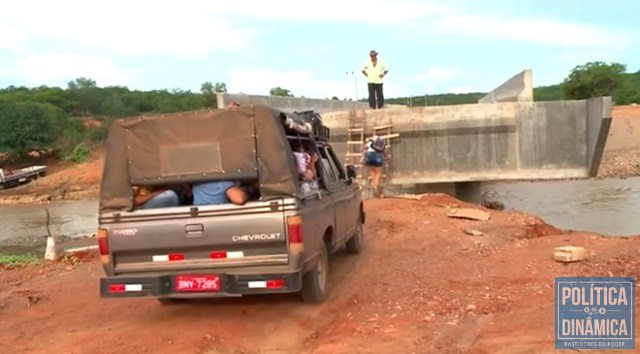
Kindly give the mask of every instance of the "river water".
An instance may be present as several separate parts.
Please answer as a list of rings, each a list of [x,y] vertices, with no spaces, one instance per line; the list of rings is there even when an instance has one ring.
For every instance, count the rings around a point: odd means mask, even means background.
[[[88,201],[62,201],[39,205],[0,205],[0,245],[10,243],[24,243],[37,240],[41,242],[47,234],[46,223],[47,217],[46,212],[48,208],[50,216],[50,231],[53,236],[65,238],[81,238],[95,234],[97,226],[97,201],[92,200]]]
[[[483,192],[493,200],[497,200],[503,203],[506,209],[515,209],[535,214],[551,224],[564,229],[590,231],[615,236],[640,235],[640,177],[624,179],[601,179],[535,182],[493,182],[483,184]],[[50,229],[53,235],[67,239],[74,239],[94,235],[97,225],[97,200],[88,201],[64,201],[41,205],[0,205],[0,245],[36,242],[42,244],[46,232],[46,207],[51,213]]]

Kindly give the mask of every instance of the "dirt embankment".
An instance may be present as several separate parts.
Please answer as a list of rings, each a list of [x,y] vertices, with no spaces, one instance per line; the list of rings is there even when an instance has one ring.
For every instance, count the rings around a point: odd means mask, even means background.
[[[50,172],[48,176],[25,185],[0,192],[0,204],[37,203],[65,199],[96,198],[98,194],[98,185],[102,175],[103,157],[101,151],[95,151],[89,162],[77,165],[56,163],[49,166]],[[640,106],[616,106],[613,112],[613,119],[599,172],[599,177],[627,177],[640,175]]]
[[[39,178],[27,184],[17,187],[0,191],[0,204],[19,204],[44,203],[59,200],[66,200],[90,198],[96,198],[98,194],[103,165],[103,155],[101,151],[95,151],[91,155],[88,161],[80,164],[62,163],[55,162],[48,165],[48,172],[47,176]]]
[[[330,294],[326,303],[316,306],[302,304],[295,295],[238,298],[213,301],[198,301],[164,307],[151,298],[131,299],[99,299],[98,285],[102,270],[95,255],[79,263],[70,262],[0,271],[0,342],[11,353],[262,353],[537,353],[554,351],[554,276],[640,275],[640,238],[607,239],[594,234],[564,232],[544,223],[538,218],[521,213],[487,210],[492,217],[486,222],[447,218],[448,209],[468,205],[445,195],[427,195],[423,200],[379,199],[366,201],[367,223],[365,229],[366,246],[362,254],[353,257],[340,252],[332,258],[330,270]],[[588,260],[569,264],[553,261],[553,248],[564,245],[584,246],[589,252]],[[481,231],[483,236],[471,236],[463,231],[470,229]]]

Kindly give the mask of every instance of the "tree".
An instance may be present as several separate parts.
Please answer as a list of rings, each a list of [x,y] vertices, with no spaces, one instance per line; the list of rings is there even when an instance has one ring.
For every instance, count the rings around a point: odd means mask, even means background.
[[[338,100],[340,99],[336,96],[334,96],[330,99],[333,100]]]
[[[201,92],[203,96],[205,102],[205,106],[210,107],[217,108],[217,97],[216,93],[226,93],[227,91],[226,84],[218,81],[215,85],[208,81],[201,84]]]
[[[615,93],[624,88],[624,84],[625,78],[623,74],[626,72],[626,66],[619,63],[612,63],[608,64],[600,61],[596,61],[576,66],[565,79],[562,84],[565,98],[570,99],[585,99],[604,96],[614,96]]]
[[[282,88],[278,86],[279,87],[272,88],[270,91],[270,95],[273,96],[278,96],[293,97],[293,94],[291,94],[290,90]]]
[[[49,118],[43,104],[32,102],[13,102],[0,104],[0,150],[6,151],[11,154],[20,155],[28,153],[33,150],[45,150],[49,148],[55,139],[55,134],[52,122]]]
[[[70,81],[68,84],[68,89],[72,90],[77,89],[93,88],[97,88],[97,85],[95,80],[89,78],[81,77],[80,78],[76,78],[75,81]]]

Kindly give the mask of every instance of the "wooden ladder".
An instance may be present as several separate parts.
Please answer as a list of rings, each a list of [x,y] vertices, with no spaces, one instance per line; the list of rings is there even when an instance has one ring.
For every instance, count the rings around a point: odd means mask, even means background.
[[[365,118],[357,118],[355,110],[351,110],[350,114],[349,127],[347,130],[348,135],[347,142],[346,163],[354,166],[356,170],[356,181],[362,186],[362,181],[364,176],[363,165],[361,162],[362,156],[362,148],[365,142]]]
[[[383,170],[380,183],[380,187],[387,187],[388,179],[391,170],[390,165],[392,158],[392,154],[391,145],[392,147],[391,139],[399,137],[401,135],[398,133],[393,133],[393,124],[386,124],[372,127],[372,135],[382,138],[386,141],[386,152],[384,162]]]

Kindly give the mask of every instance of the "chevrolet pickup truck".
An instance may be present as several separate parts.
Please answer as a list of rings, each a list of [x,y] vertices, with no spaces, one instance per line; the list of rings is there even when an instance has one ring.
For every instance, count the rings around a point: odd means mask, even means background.
[[[344,249],[351,254],[358,254],[363,246],[363,227],[365,220],[362,192],[355,180],[355,170],[352,165],[343,166],[329,140],[329,131],[318,114],[287,113],[264,106],[250,106],[235,108],[140,117],[117,120],[111,126],[107,140],[99,209],[97,238],[105,275],[100,280],[100,293],[103,298],[154,297],[164,304],[192,298],[212,298],[275,293],[298,293],[305,302],[317,303],[325,300],[328,293],[329,255]],[[220,180],[231,181],[257,186],[258,194],[243,204],[194,205],[185,200],[178,206],[147,209],[134,208],[133,186],[181,186]],[[302,182],[295,163],[292,144],[301,144],[320,157],[315,165],[317,172],[315,183]]]

